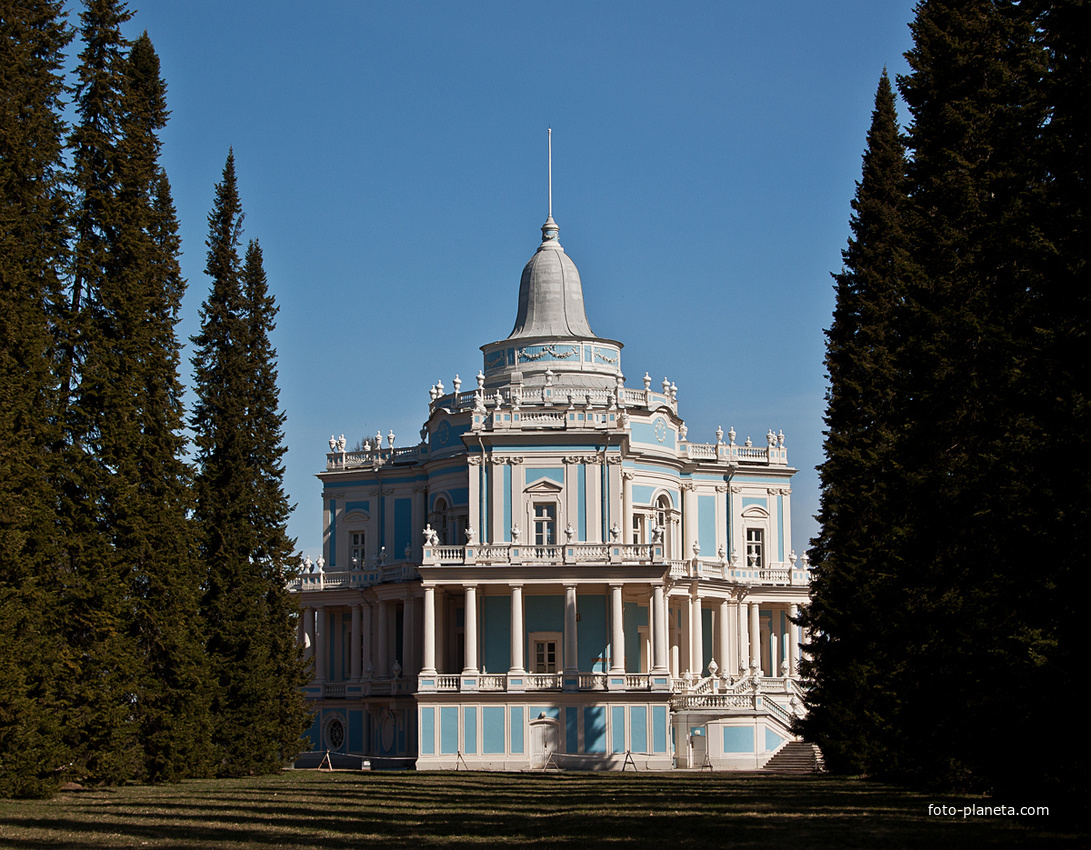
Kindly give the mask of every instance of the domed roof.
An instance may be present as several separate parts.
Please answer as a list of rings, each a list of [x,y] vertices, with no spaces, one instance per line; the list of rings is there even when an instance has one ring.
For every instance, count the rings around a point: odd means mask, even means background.
[[[522,272],[516,323],[508,339],[529,337],[576,338],[595,338],[586,317],[581,282],[577,269],[558,241],[558,227],[550,215],[542,227],[543,241]]]

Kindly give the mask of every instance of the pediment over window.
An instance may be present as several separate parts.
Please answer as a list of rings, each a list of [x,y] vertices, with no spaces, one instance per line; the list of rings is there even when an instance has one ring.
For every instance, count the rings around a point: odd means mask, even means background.
[[[524,489],[524,493],[532,495],[558,495],[563,492],[563,486],[556,482],[547,478],[541,478],[527,485]]]
[[[768,519],[770,515],[767,510],[759,506],[752,505],[742,511],[742,516],[744,517],[758,519]]]

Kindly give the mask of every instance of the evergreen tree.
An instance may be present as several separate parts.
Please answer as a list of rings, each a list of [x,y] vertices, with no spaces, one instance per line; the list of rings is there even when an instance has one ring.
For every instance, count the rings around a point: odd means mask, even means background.
[[[119,29],[130,16],[123,3],[112,0],[90,0],[81,16],[80,32],[84,45],[77,71],[76,101],[79,120],[71,138],[74,193],[74,264],[69,308],[63,326],[62,419],[65,430],[64,470],[58,519],[64,547],[57,617],[65,632],[65,674],[58,682],[64,704],[61,713],[63,737],[70,751],[71,774],[111,783],[140,775],[140,747],[133,718],[139,658],[127,624],[130,569],[109,541],[115,522],[127,523],[127,497],[136,485],[132,472],[132,457],[119,448],[134,426],[117,400],[130,390],[135,377],[127,372],[122,261],[129,211],[121,200],[125,153],[121,149],[127,44]]]
[[[842,369],[832,362],[864,337],[838,280],[838,314],[830,337],[831,395],[822,512],[823,530],[816,543],[815,597],[803,620],[819,633],[809,674],[814,686],[807,731],[831,747],[837,765],[933,786],[1027,793],[1072,788],[1081,775],[1073,754],[1008,745],[1014,738],[1048,726],[1050,685],[1075,664],[1076,570],[1089,529],[1088,369],[1085,214],[1087,161],[1088,13],[1086,4],[929,0],[918,5],[909,75],[898,81],[913,118],[906,140],[910,155],[899,213],[877,232],[909,250],[889,319],[879,314],[877,346],[855,348],[862,361]],[[860,270],[850,244],[845,272]],[[838,348],[845,317],[851,346]],[[862,723],[859,734],[841,725]],[[862,213],[853,228],[859,242]]]
[[[56,554],[53,526],[56,504],[57,387],[54,379],[53,336],[63,294],[62,277],[68,248],[62,159],[64,127],[61,117],[64,49],[71,37],[60,2],[49,0],[0,0],[0,197],[0,797],[46,795],[54,785],[64,755],[59,748],[53,682],[59,671],[53,592]]]
[[[907,417],[900,451],[914,561],[900,572],[907,615],[899,636],[907,660],[896,684],[902,700],[899,718],[899,770],[909,777],[956,786],[993,787],[1018,775],[1042,775],[996,745],[1015,729],[1025,728],[1028,699],[1038,701],[1044,681],[1040,660],[1048,654],[1050,614],[1028,599],[1028,569],[1050,546],[1032,520],[1038,483],[1033,447],[1049,440],[1049,429],[1027,393],[1027,370],[1044,361],[1031,311],[1050,249],[1041,231],[1044,177],[1039,133],[1047,115],[1042,85],[1046,67],[1035,15],[1028,5],[1008,2],[931,2],[920,5],[908,60],[913,72],[899,82],[914,120],[909,130],[912,251],[919,270],[907,292],[907,344],[900,367]],[[937,714],[934,707],[945,703],[959,708]]]
[[[301,688],[309,681],[295,633],[299,615],[297,602],[288,592],[288,582],[296,576],[299,566],[295,551],[295,540],[288,537],[286,529],[291,510],[283,490],[283,432],[284,414],[280,411],[275,349],[270,344],[269,335],[274,328],[277,306],[268,291],[261,247],[255,239],[248,244],[243,270],[247,350],[252,387],[248,415],[252,444],[251,465],[254,482],[251,523],[257,534],[257,547],[252,556],[252,563],[265,587],[263,609],[269,652],[267,710],[260,753],[263,764],[277,768],[300,749],[300,736],[310,724]]]
[[[160,77],[158,58],[146,33],[134,41],[128,57],[122,128],[124,157],[122,198],[126,211],[110,299],[114,320],[115,352],[124,375],[116,380],[103,446],[114,456],[105,458],[128,483],[111,501],[111,542],[130,570],[129,628],[142,662],[137,690],[137,722],[145,757],[144,776],[153,780],[171,780],[204,773],[209,739],[208,689],[203,680],[203,642],[199,630],[199,587],[201,579],[188,512],[192,504],[190,471],[181,458],[185,448],[182,388],[178,376],[180,349],[175,330],[185,285],[178,266],[179,239],[168,179],[158,164],[160,144],[157,133],[166,123],[165,85]]]
[[[184,284],[179,271],[177,225],[166,178],[159,166],[160,133],[168,116],[158,58],[146,33],[129,46],[119,28],[130,17],[122,2],[90,0],[82,16],[85,45],[79,70],[79,123],[72,137],[75,188],[77,192],[75,262],[63,378],[68,436],[64,500],[61,513],[67,551],[62,597],[71,675],[62,678],[67,706],[64,721],[77,772],[102,781],[178,779],[205,770],[209,724],[198,604],[200,577],[189,517],[191,475],[182,458],[185,448],[176,325]]]
[[[241,269],[238,252],[241,239],[242,212],[237,191],[233,153],[229,154],[210,215],[206,272],[212,280],[212,290],[201,311],[202,323],[194,359],[197,402],[193,415],[198,464],[196,516],[207,575],[203,606],[210,667],[215,680],[213,709],[217,772],[223,776],[276,770],[298,752],[300,735],[306,726],[301,694],[302,665],[294,637],[293,606],[285,585],[295,566],[285,528],[288,511],[282,488],[282,417],[278,408],[274,351],[267,342],[276,308],[267,291],[260,250],[254,242]]]
[[[802,623],[815,634],[803,672],[809,681],[808,714],[802,726],[808,738],[821,744],[830,768],[853,772],[871,769],[882,759],[884,739],[888,738],[894,695],[887,686],[899,661],[883,642],[899,609],[891,574],[898,558],[897,502],[901,493],[894,478],[894,448],[901,426],[895,365],[900,344],[901,298],[909,268],[902,218],[906,208],[905,153],[899,134],[893,89],[885,70],[880,79],[851,220],[852,237],[843,255],[844,269],[835,275],[836,305],[827,343],[826,365],[831,386],[827,396],[825,460],[821,467],[822,493],[819,517],[822,529],[812,548],[812,603],[804,610]]]

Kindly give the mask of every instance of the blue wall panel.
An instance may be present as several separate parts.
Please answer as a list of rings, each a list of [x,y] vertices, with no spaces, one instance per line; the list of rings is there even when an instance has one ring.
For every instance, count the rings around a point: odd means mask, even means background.
[[[626,751],[625,742],[625,706],[616,705],[611,707],[611,753],[622,753]]]
[[[754,730],[750,727],[725,727],[723,731],[724,753],[754,753]]]
[[[578,753],[578,708],[574,706],[566,706],[565,711],[566,743],[565,753]]]
[[[464,714],[463,735],[465,750],[465,754],[475,754],[478,752],[477,739],[477,712],[475,706],[466,706],[463,710]]]
[[[412,544],[412,500],[408,498],[394,500],[394,549],[392,554],[388,553],[388,560],[398,560],[402,558],[406,546]]]
[[[442,706],[440,710],[441,727],[440,732],[440,754],[454,754],[458,752],[458,706]]]
[[[667,752],[667,706],[652,706],[652,752],[657,753],[663,753]]]
[[[525,595],[525,626],[528,633],[539,631],[563,632],[564,626],[564,595]],[[526,644],[528,660],[533,648]]]
[[[767,728],[765,730],[765,751],[770,752],[774,750],[782,744],[785,739],[771,730]]]
[[[606,595],[578,594],[577,599],[578,633],[577,648],[579,671],[607,672],[608,666],[606,662],[608,641],[607,616],[607,599]]]
[[[505,708],[501,706],[487,706],[482,708],[482,722],[483,728],[482,732],[483,754],[505,754]]]
[[[525,471],[525,482],[528,486],[539,480],[545,479],[564,485],[564,468],[527,468]]]
[[[360,753],[364,751],[363,740],[363,712],[359,710],[348,710],[348,752]]]
[[[510,710],[510,720],[511,724],[510,737],[510,752],[514,754],[520,754],[524,752],[524,718],[523,714],[524,710],[522,706],[512,706]]]
[[[510,596],[483,596],[481,610],[482,621],[482,657],[483,671],[495,674],[507,673],[511,665],[510,641],[511,629],[511,603]]]
[[[420,728],[420,753],[430,755],[435,753],[435,711],[434,707],[424,707],[421,709]]]
[[[584,711],[584,753],[606,754],[606,713],[605,706],[598,705],[596,706],[585,706]]]
[[[651,486],[639,485],[632,486],[632,499],[634,504],[647,505],[651,505],[656,488]]]
[[[705,557],[716,557],[716,528],[715,495],[698,495],[698,537],[701,553]]]
[[[647,706],[631,706],[630,711],[630,748],[633,753],[646,753],[650,752],[647,735]]]
[[[623,619],[625,631],[625,668],[628,673],[640,673],[641,643],[641,636],[638,631],[639,627],[647,626],[647,606],[642,606],[632,602],[623,602]]]

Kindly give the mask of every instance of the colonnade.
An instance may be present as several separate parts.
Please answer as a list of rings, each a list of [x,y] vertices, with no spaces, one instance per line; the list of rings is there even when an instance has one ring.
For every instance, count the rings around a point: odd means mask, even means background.
[[[712,655],[718,676],[777,676],[798,674],[799,630],[791,621],[798,615],[798,603],[698,594],[696,585],[689,593],[668,593],[663,584],[644,585],[648,615],[648,674],[694,680],[701,678],[705,655],[702,611],[711,609],[715,615]],[[436,583],[422,585],[421,594],[331,606],[305,606],[298,636],[313,654],[315,683],[331,681],[329,639],[322,634],[332,608],[350,612],[347,681],[358,681],[364,678],[387,679],[398,673],[407,678],[415,676],[418,647],[421,676],[438,675],[437,661],[444,648],[439,639]],[[481,674],[478,619],[480,586],[469,583],[447,591],[462,594],[464,603],[463,658],[454,660],[449,652],[444,657],[461,663],[462,677]],[[632,585],[608,583],[609,641],[609,675],[626,673],[624,598],[632,599]],[[524,612],[525,584],[515,583],[506,588],[510,597],[510,677],[528,674]],[[577,650],[577,583],[565,583],[564,587],[564,612],[561,674],[568,677],[580,672]],[[390,643],[398,605],[402,609],[401,656],[404,669],[396,670]],[[761,611],[774,613],[766,638],[768,651],[762,652]],[[422,616],[418,618],[416,600],[420,598]],[[772,659],[773,670],[765,669],[767,659]],[[680,631],[671,627],[680,618]]]

